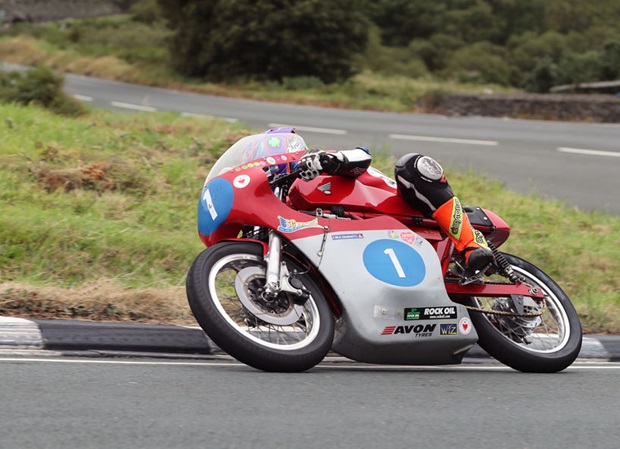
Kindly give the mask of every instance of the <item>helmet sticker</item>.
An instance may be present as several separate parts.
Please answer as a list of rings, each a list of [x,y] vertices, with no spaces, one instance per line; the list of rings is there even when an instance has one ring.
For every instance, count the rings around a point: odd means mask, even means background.
[[[272,148],[276,148],[280,146],[281,142],[279,138],[275,137],[271,137],[268,141],[268,145]]]

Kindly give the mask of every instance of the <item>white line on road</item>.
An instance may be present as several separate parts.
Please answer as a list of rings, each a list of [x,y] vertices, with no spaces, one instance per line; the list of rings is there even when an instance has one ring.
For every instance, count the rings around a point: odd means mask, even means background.
[[[153,107],[133,104],[126,103],[114,101],[113,102],[112,100],[111,105],[116,107],[147,112],[153,112],[157,111],[157,109]]]
[[[556,148],[560,152],[577,154],[588,155],[602,156],[615,157],[620,157],[620,152],[599,151],[597,150],[583,149],[563,147]]]
[[[92,102],[93,100],[93,98],[91,97],[78,94],[74,94],[74,98],[83,101],[88,102]]]
[[[465,144],[475,145],[498,146],[498,141],[480,140],[465,139],[453,138],[448,138],[428,136],[410,135],[394,134],[390,134],[390,138],[394,139],[403,140],[410,140],[432,142],[448,143]]]
[[[347,131],[346,130],[326,128],[299,126],[288,125],[284,124],[271,123],[267,125],[271,128],[285,127],[284,128],[290,127],[294,128],[299,131],[303,131],[320,133],[331,134],[346,135]]]
[[[497,364],[492,366],[488,365],[473,364],[429,366],[397,365],[365,364],[330,362],[328,357],[315,368],[350,370],[375,371],[385,370],[394,371],[431,371],[435,370],[444,371],[515,371],[507,366]],[[128,365],[170,365],[193,366],[246,366],[236,361],[225,362],[212,360],[196,361],[165,361],[115,360],[69,359],[31,358],[23,357],[0,357],[0,362],[33,362],[52,363],[85,364]],[[620,363],[590,361],[577,361],[566,370],[578,369],[587,370],[620,370]],[[148,358],[148,353],[143,355]]]

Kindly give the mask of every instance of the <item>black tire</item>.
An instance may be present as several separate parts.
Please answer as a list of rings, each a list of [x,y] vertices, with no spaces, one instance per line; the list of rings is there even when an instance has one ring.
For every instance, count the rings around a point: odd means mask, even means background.
[[[311,296],[303,305],[294,304],[292,294],[281,294],[282,314],[269,315],[259,296],[252,294],[265,283],[263,253],[262,246],[246,242],[222,242],[206,249],[194,261],[189,271],[186,284],[186,291],[191,310],[205,333],[223,350],[236,359],[259,370],[274,372],[300,372],[308,370],[323,360],[330,349],[334,338],[334,320],[333,313],[315,281],[308,275],[297,276]],[[263,312],[263,318],[275,321],[282,315],[286,325],[268,323],[248,310],[248,301],[252,301],[249,306]],[[304,271],[284,255],[289,270]],[[238,275],[243,269],[251,275]],[[243,285],[242,300],[238,291]]]
[[[517,274],[525,278],[526,282],[544,291],[546,307],[539,324],[531,319],[516,317],[509,317],[472,311],[470,315],[475,328],[479,336],[478,344],[489,354],[502,363],[519,371],[544,373],[559,372],[571,365],[578,356],[582,342],[582,331],[578,314],[566,294],[547,274],[529,262],[512,255],[504,254],[504,256]],[[475,307],[490,308],[497,310],[508,310],[511,299],[481,298],[470,298],[470,305]],[[523,330],[530,326],[530,330]]]

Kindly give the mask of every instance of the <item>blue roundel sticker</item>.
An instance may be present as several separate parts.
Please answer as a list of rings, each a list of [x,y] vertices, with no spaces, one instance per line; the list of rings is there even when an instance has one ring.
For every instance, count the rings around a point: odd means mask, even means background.
[[[213,233],[227,218],[232,208],[234,197],[233,188],[230,182],[221,178],[216,178],[211,181],[204,187],[199,201],[198,210],[198,229],[201,234],[207,236]]]
[[[364,251],[363,256],[363,263],[368,272],[374,277],[386,283],[398,286],[407,287],[418,285],[423,281],[426,273],[426,269],[424,261],[421,255],[409,245],[397,240],[389,239],[384,239],[375,241],[369,244]]]

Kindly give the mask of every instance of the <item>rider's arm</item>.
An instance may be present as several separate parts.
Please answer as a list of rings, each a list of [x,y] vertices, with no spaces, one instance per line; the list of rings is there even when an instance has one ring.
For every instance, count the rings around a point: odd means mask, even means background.
[[[300,161],[301,177],[307,181],[313,179],[321,173],[333,175],[352,177],[356,177],[365,172],[370,165],[372,158],[368,150],[362,147],[358,147],[352,150],[334,151],[311,150],[308,154],[304,155]]]
[[[326,154],[334,155],[338,163],[333,171],[328,165],[328,167],[324,167],[327,173],[336,175],[352,177],[357,177],[366,171],[371,164],[372,158],[368,150],[362,147],[358,147],[352,150],[344,150]]]

